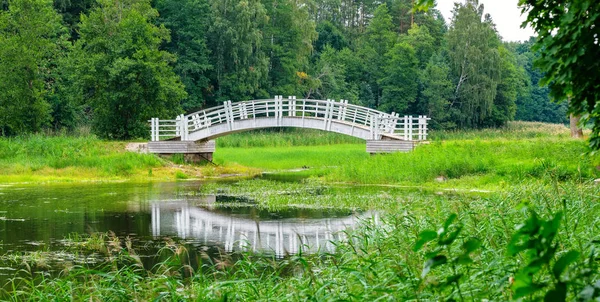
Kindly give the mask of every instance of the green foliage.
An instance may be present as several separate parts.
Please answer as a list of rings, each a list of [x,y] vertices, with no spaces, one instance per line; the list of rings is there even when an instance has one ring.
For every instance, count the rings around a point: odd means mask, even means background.
[[[517,66],[516,58],[514,54],[502,46],[498,49],[501,61],[500,71],[501,73],[501,78],[498,84],[491,113],[481,123],[486,126],[497,127],[504,125],[508,121],[513,120],[516,112],[516,106],[515,101],[519,92],[523,91],[525,86],[527,86],[529,79],[526,75],[523,68]]]
[[[263,2],[269,17],[269,21],[264,33],[269,42],[264,43],[265,53],[269,54],[268,84],[270,95],[304,95],[311,85],[306,83],[304,74],[308,71],[309,56],[313,50],[313,43],[317,37],[314,24],[309,18],[307,4],[302,1],[276,0]]]
[[[386,55],[387,62],[384,68],[385,76],[380,80],[379,84],[382,90],[382,94],[378,109],[385,112],[406,112],[410,104],[416,101],[418,90],[418,78],[414,76],[418,73],[418,60],[415,54],[415,49],[406,43],[397,43]]]
[[[216,102],[225,101],[229,99],[238,101],[250,99],[268,97],[264,86],[268,77],[269,58],[263,47],[265,40],[263,33],[268,23],[268,15],[264,6],[259,0],[236,0],[232,2],[220,0],[212,2],[212,23],[209,28],[208,37],[208,43],[214,68],[211,77],[214,90],[212,97]]]
[[[569,131],[564,126],[522,122],[510,124],[505,128],[476,131],[438,132],[432,137],[433,141],[430,145],[420,145],[412,152],[370,156],[366,153],[362,142],[344,140],[343,136],[324,133],[318,136],[314,133],[295,131],[273,134],[260,132],[245,136],[241,134],[220,138],[217,142],[219,146],[214,155],[215,162],[226,166],[235,164],[267,170],[283,170],[310,167],[308,173],[332,181],[341,181],[355,183],[374,184],[430,185],[438,187],[476,186],[480,188],[494,188],[540,179],[546,181],[572,181],[592,178],[598,176],[593,159],[580,156],[587,150],[584,143],[569,139]],[[316,143],[338,144],[326,146],[312,146]],[[437,182],[435,178],[442,178],[443,182]]]
[[[316,29],[318,37],[314,44],[315,44],[314,48],[317,53],[321,53],[325,48],[328,45],[336,50],[340,50],[348,46],[348,42],[342,31],[331,22],[326,20],[324,20],[317,25]]]
[[[380,105],[382,90],[379,83],[385,76],[384,68],[387,63],[385,55],[390,51],[395,44],[396,40],[396,36],[393,30],[392,20],[386,5],[382,4],[376,10],[373,17],[366,30],[365,34],[358,42],[357,52],[364,65],[364,69],[362,77],[363,81],[370,86],[368,92],[374,96],[374,103],[366,103],[371,107],[377,108]]]
[[[453,91],[452,83],[449,77],[450,69],[440,54],[434,54],[430,59],[425,68],[421,73],[421,77],[423,88],[421,95],[420,111],[424,113],[431,118],[430,123],[432,129],[451,129],[455,127],[455,123],[449,121],[449,114],[446,109],[450,106],[450,101]]]
[[[600,67],[598,56],[600,49],[599,37],[600,33],[600,9],[596,1],[590,0],[571,1],[527,0],[521,0],[522,11],[528,13],[527,21],[539,35],[538,39],[535,44],[534,50],[540,50],[540,56],[535,62],[545,74],[541,84],[550,84],[551,92],[554,98],[558,100],[569,100],[569,112],[583,116],[585,120],[592,124],[593,130],[590,139],[590,146],[595,150],[600,149],[600,106],[596,106],[600,96],[600,90],[598,86],[600,75],[596,72]]]
[[[173,59],[171,55],[158,49],[162,42],[169,39],[168,31],[163,27],[154,26],[151,22],[157,15],[157,11],[151,7],[148,0],[129,0],[117,3],[113,1],[103,0],[86,16],[82,16],[80,33],[81,37],[76,44],[76,48],[73,54],[76,67],[75,72],[82,100],[92,108],[93,130],[102,137],[117,139],[144,137],[148,136],[147,121],[152,117],[169,118],[180,112],[179,101],[185,97],[183,86],[168,64]]]
[[[318,300],[383,300],[518,301],[594,301],[598,296],[598,260],[595,222],[600,206],[591,200],[599,193],[599,187],[578,183],[568,183],[554,188],[541,185],[519,185],[506,191],[480,196],[461,194],[431,194],[427,192],[375,187],[365,188],[364,193],[344,194],[346,187],[325,186],[312,180],[296,183],[253,180],[229,185],[223,183],[207,184],[202,193],[221,189],[236,195],[258,197],[258,207],[269,207],[264,200],[274,201],[280,205],[285,204],[306,207],[316,200],[316,207],[342,206],[346,203],[381,209],[378,215],[362,220],[358,226],[341,234],[342,240],[335,242],[335,252],[310,255],[303,253],[278,259],[264,254],[248,252],[212,256],[202,250],[196,260],[180,241],[168,240],[154,258],[160,263],[147,267],[128,242],[113,235],[70,236],[74,252],[83,254],[91,252],[105,256],[108,261],[93,267],[76,264],[57,275],[35,279],[30,270],[10,280],[9,287],[1,293],[2,299],[44,301],[50,298],[61,300],[77,297],[83,300],[152,300],[156,299],[222,301],[226,299],[241,300],[288,300],[295,301]],[[18,254],[13,256],[13,263],[35,263],[43,253]],[[531,269],[537,270],[532,279],[519,280],[518,274]],[[540,285],[528,293],[519,285],[521,281]],[[530,261],[534,258],[542,258],[550,251],[554,257],[549,263]],[[529,213],[524,211],[519,201],[525,199],[530,200]]]
[[[125,152],[122,145],[115,145],[101,141],[92,136],[83,137],[61,136],[49,136],[41,135],[20,136],[12,138],[0,138],[0,175],[24,175],[33,174],[43,169],[74,169],[78,171],[73,176],[88,177],[92,174],[105,177],[128,176],[138,169],[142,170],[162,166],[162,162],[154,155]]]
[[[181,101],[182,108],[187,112],[198,110],[206,104],[204,95],[209,85],[208,71],[213,67],[209,59],[209,52],[206,42],[206,33],[210,24],[210,6],[206,0],[187,0],[183,1],[155,0],[155,6],[159,13],[156,23],[164,25],[170,31],[171,41],[164,41],[164,49],[170,53],[175,54],[177,58],[173,70],[181,79],[187,93],[187,97]]]
[[[451,74],[455,89],[452,105],[459,110],[451,119],[460,127],[477,127],[481,126],[485,118],[491,114],[494,108],[494,102],[497,92],[497,87],[501,79],[501,59],[498,49],[500,41],[494,29],[489,15],[483,16],[483,7],[475,0],[469,0],[464,4],[456,4],[451,25],[447,35],[448,51],[450,62]]]
[[[68,48],[65,42],[67,37],[66,29],[62,26],[60,16],[53,10],[51,1],[41,0],[10,0],[8,4],[8,11],[0,11],[0,135],[12,135],[39,131],[43,127],[49,125],[51,118],[52,108],[48,101],[51,96],[56,76],[55,70],[57,62]]]
[[[567,112],[567,108],[568,104],[566,102],[556,103],[551,99],[550,94],[549,87],[541,85],[543,74],[538,68],[534,66],[534,60],[539,57],[539,51],[533,51],[531,48],[535,41],[535,37],[521,44],[509,44],[509,47],[514,47],[517,55],[518,66],[522,67],[526,70],[530,83],[523,91],[520,91],[516,103],[517,107],[515,119],[527,121],[535,121],[553,123],[568,123]]]

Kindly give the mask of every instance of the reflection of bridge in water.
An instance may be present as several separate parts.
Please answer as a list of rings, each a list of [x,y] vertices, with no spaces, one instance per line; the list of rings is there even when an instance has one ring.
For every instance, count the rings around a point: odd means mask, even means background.
[[[288,254],[294,254],[300,251],[309,253],[322,252],[332,252],[336,249],[333,242],[344,241],[346,237],[343,231],[356,225],[361,218],[353,215],[343,217],[314,219],[308,218],[289,218],[277,220],[255,220],[248,217],[242,217],[217,211],[219,209],[210,205],[210,201],[214,201],[215,197],[211,196],[203,206],[192,205],[185,201],[159,202],[151,204],[152,221],[151,226],[153,236],[175,236],[185,239],[193,239],[204,245],[222,246],[226,252],[239,251],[250,251],[273,252],[279,257]]]

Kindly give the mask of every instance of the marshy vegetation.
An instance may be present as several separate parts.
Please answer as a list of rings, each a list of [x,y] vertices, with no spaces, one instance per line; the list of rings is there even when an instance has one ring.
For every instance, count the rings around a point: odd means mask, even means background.
[[[171,240],[165,241],[153,266],[145,265],[127,239],[103,234],[77,238],[70,249],[82,252],[92,250],[105,256],[108,261],[101,263],[71,265],[51,275],[31,269],[40,261],[40,254],[12,259],[20,269],[18,277],[12,278],[5,288],[4,298],[15,300],[168,300],[198,300],[209,301],[242,300],[330,301],[335,300],[480,300],[541,299],[590,301],[599,296],[597,258],[598,204],[592,201],[600,192],[598,187],[570,182],[553,186],[533,185],[518,186],[505,192],[481,196],[445,194],[430,198],[425,194],[395,195],[396,202],[386,204],[386,214],[378,220],[365,219],[357,229],[346,231],[346,241],[337,242],[335,253],[290,255],[280,259],[255,253],[243,252],[222,255],[216,258],[201,253],[192,258],[186,247]],[[299,197],[312,195],[320,186],[307,183],[304,192],[295,190]],[[272,187],[266,191],[281,192],[281,188]]]
[[[240,250],[209,252],[204,247],[190,244],[178,237],[160,237],[150,257],[135,235],[79,232],[66,238],[58,250],[10,251],[3,246],[3,264],[17,269],[4,278],[2,298],[9,300],[199,300],[206,301],[243,300],[327,301],[408,300],[576,300],[591,301],[600,296],[597,244],[600,240],[599,206],[600,187],[594,184],[597,160],[587,153],[585,142],[568,138],[568,129],[562,126],[514,122],[502,129],[471,132],[437,132],[429,145],[420,145],[413,153],[370,156],[364,152],[364,145],[328,134],[288,131],[242,136],[230,136],[219,139],[215,160],[223,169],[257,169],[273,172],[260,178],[195,184],[186,180],[186,189],[177,191],[175,197],[191,201],[198,196],[220,195],[239,202],[252,201],[251,206],[275,213],[288,209],[336,209],[378,213],[371,218],[364,218],[357,227],[345,231],[344,240],[334,240],[335,251],[316,253],[290,253],[281,257],[269,253]],[[117,150],[118,143],[107,143],[91,138],[43,137],[15,138],[0,158],[5,168],[37,162],[44,169],[98,169],[111,176],[109,168],[102,168],[102,157],[136,161],[140,171],[173,164],[149,155],[129,154]],[[78,255],[79,261],[61,261],[62,265],[44,268],[57,255]],[[56,150],[65,148],[64,154],[79,154],[65,167],[53,167],[64,155]],[[35,146],[41,142],[52,142],[37,155],[29,154],[20,146]],[[118,197],[126,194],[116,192],[102,197],[119,207],[126,207]],[[0,189],[0,195],[13,204],[17,194]],[[139,228],[133,233],[148,232],[146,224],[130,221]],[[294,176],[293,181],[277,180],[280,175]],[[2,214],[6,223],[11,223],[11,213]],[[198,166],[199,170],[215,169],[210,166]],[[249,206],[244,204],[229,203],[230,206]],[[217,200],[211,207],[224,203]],[[9,145],[6,138],[0,144]]]

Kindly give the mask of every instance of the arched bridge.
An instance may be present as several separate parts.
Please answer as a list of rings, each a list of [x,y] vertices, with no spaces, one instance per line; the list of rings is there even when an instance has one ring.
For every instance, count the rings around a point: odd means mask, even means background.
[[[401,116],[395,112],[389,113],[351,104],[347,101],[300,99],[293,97],[284,100],[282,96],[277,96],[273,99],[244,101],[234,103],[227,101],[223,105],[180,116],[171,120],[151,119],[151,141],[148,145],[149,151],[155,153],[198,153],[215,151],[213,139],[233,133],[257,129],[277,127],[291,127],[323,130],[353,136],[367,141],[367,151],[373,153],[377,152],[406,151],[412,150],[415,142],[425,141],[427,137],[427,121],[430,119],[425,116]]]

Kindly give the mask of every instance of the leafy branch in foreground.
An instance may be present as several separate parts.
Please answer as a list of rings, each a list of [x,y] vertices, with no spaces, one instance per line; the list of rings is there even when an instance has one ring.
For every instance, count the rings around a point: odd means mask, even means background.
[[[470,255],[481,247],[481,240],[475,238],[471,238],[464,241],[461,247],[461,252],[456,252],[452,250],[454,244],[457,240],[463,227],[463,225],[456,221],[458,215],[453,213],[446,220],[442,226],[438,231],[428,230],[423,231],[419,234],[419,238],[413,249],[415,252],[421,250],[428,242],[434,242],[433,249],[425,254],[426,259],[421,276],[421,283],[433,268],[444,266],[450,268],[451,274],[443,281],[434,285],[440,292],[449,287],[453,287],[456,291],[451,293],[448,298],[452,298],[457,293],[461,300],[464,300],[460,287],[460,281],[467,270],[467,266],[474,262]]]

